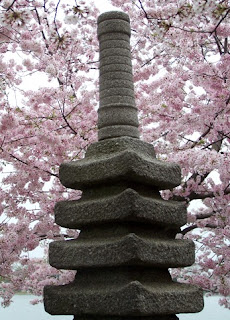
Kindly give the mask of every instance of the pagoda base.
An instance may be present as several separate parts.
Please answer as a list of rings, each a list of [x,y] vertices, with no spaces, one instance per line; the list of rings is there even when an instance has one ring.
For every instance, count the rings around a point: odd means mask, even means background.
[[[74,319],[72,320],[179,320],[179,318],[175,315],[165,315],[161,316],[157,315],[156,316],[144,317],[135,316],[125,317],[115,317],[107,316],[109,317],[103,316],[74,316]]]

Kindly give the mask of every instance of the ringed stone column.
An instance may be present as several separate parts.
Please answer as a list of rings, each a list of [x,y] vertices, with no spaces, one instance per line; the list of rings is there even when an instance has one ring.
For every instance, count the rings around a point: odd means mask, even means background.
[[[63,201],[56,204],[55,211],[56,223],[64,227],[81,230],[78,240],[57,241],[50,243],[49,261],[52,266],[61,269],[77,270],[74,282],[63,286],[46,286],[44,290],[44,302],[46,311],[53,315],[74,315],[74,320],[119,320],[177,320],[176,314],[199,312],[203,307],[203,292],[197,287],[172,281],[168,268],[188,266],[194,264],[194,243],[189,240],[176,240],[175,236],[186,221],[186,206],[179,202],[162,200],[159,190],[172,188],[179,185],[181,180],[181,172],[178,165],[157,160],[152,145],[139,140],[137,110],[135,106],[129,41],[130,35],[129,17],[123,12],[109,12],[101,15],[98,20],[98,35],[100,46],[100,105],[98,113],[99,140],[88,148],[85,158],[78,161],[62,164],[60,168],[60,181],[68,188],[83,190],[82,198],[77,201]]]
[[[101,15],[98,19],[98,35],[100,50],[100,70],[99,93],[100,95],[98,117],[98,126],[99,130],[98,135],[99,140],[123,136],[128,136],[136,138],[139,138],[138,123],[138,111],[135,105],[134,92],[130,45],[130,38],[131,32],[129,18],[128,16],[121,12],[109,12]]]

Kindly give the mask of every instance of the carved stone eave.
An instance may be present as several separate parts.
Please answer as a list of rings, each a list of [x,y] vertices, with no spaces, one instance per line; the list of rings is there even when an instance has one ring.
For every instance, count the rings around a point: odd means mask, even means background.
[[[66,201],[58,202],[55,207],[55,220],[58,225],[69,228],[81,229],[87,226],[107,223],[112,224],[120,222],[131,222],[148,223],[152,226],[165,226],[170,224],[171,227],[178,228],[186,223],[187,217],[186,205],[184,203],[173,201],[165,201],[159,197],[142,196],[135,190],[131,188],[127,188],[117,194],[107,195],[100,198],[90,199],[90,200],[82,198],[80,200]],[[104,207],[104,211],[100,209]]]
[[[107,316],[118,316],[123,317],[134,316],[135,318],[139,316],[144,317],[158,315],[167,315],[175,313],[175,309],[182,313],[190,313],[199,312],[203,307],[202,298],[203,300],[202,292],[198,292],[196,287],[189,285],[174,283],[162,283],[155,282],[144,284],[136,280],[120,285],[104,287],[100,287],[98,283],[91,283],[90,287],[84,287],[76,284],[72,284],[56,288],[52,287],[49,288],[49,301],[47,310],[51,315],[66,314],[70,314],[69,310],[81,318],[81,315],[91,315],[94,317]],[[96,290],[92,289],[93,285],[98,288]]]

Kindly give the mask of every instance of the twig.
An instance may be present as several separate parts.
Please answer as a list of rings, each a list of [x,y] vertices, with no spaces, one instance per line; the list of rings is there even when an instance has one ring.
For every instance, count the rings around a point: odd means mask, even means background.
[[[14,4],[17,0],[14,0],[11,4],[7,9],[6,12],[10,10],[13,6]]]

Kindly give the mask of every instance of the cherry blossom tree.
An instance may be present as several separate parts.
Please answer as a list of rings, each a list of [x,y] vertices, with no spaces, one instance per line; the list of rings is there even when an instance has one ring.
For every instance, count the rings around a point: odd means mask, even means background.
[[[81,159],[90,143],[97,140],[96,130],[98,97],[97,81],[98,77],[98,44],[96,34],[96,20],[99,13],[93,3],[81,1],[4,0],[0,4],[1,25],[0,30],[0,98],[1,120],[0,124],[1,184],[0,195],[1,199],[0,242],[1,277],[0,290],[4,305],[8,305],[14,293],[20,289],[40,296],[44,285],[69,282],[74,274],[70,271],[58,271],[47,264],[47,245],[52,240],[78,237],[78,231],[62,229],[54,223],[53,209],[56,202],[66,198],[71,199],[80,197],[80,192],[67,190],[60,183],[58,177],[58,167],[64,161]],[[161,192],[164,198],[188,202],[188,223],[177,236],[193,239],[197,245],[196,265],[190,268],[172,270],[172,275],[184,281],[201,285],[208,293],[218,293],[223,296],[221,303],[229,308],[230,282],[230,210],[229,203],[230,197],[229,130],[230,84],[230,52],[228,38],[230,31],[230,1],[210,0],[153,0],[111,0],[112,5],[130,14],[132,33],[132,48],[136,101],[139,110],[140,126],[143,139],[154,145],[158,158],[164,161],[174,161],[180,164],[182,169],[182,183],[177,189]],[[30,253],[39,246],[44,246],[44,257],[34,259]]]

